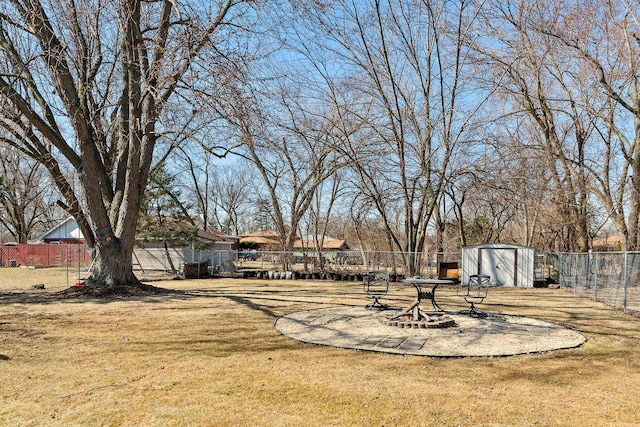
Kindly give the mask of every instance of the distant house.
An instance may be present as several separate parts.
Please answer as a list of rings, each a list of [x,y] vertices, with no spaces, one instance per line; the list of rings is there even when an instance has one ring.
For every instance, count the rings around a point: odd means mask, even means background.
[[[85,239],[77,223],[73,217],[69,217],[52,228],[39,237],[39,241],[50,244],[85,244]]]
[[[240,244],[243,247],[251,249],[256,249],[262,251],[274,251],[280,248],[279,232],[271,230],[269,231],[260,231],[241,235]]]
[[[140,248],[150,249],[155,248],[163,248],[165,245],[172,248],[191,247],[195,245],[196,249],[231,250],[235,250],[237,246],[238,237],[230,236],[224,234],[215,228],[203,229],[201,221],[197,218],[190,219],[184,218],[177,218],[170,216],[155,216],[151,217],[144,217],[139,220],[136,236],[136,246]]]
[[[322,241],[321,252],[322,263],[327,262],[337,263],[341,259],[345,258],[339,253],[350,249],[345,240],[337,239],[325,236]],[[298,239],[294,244],[294,256],[300,259],[309,259],[309,257],[313,257],[316,250],[315,242],[312,236],[305,239]]]
[[[260,231],[241,235],[240,245],[246,248],[255,249],[263,251],[275,251],[280,250],[281,245],[278,232],[274,231]],[[350,249],[345,240],[337,239],[325,236],[322,243],[322,250],[328,252],[344,251]],[[296,238],[292,249],[296,252],[312,250],[316,247],[313,237],[309,237],[305,239]]]
[[[210,240],[214,242],[212,249],[217,250],[235,250],[239,249],[240,236],[233,236],[225,234],[214,228],[210,227],[206,230],[198,230],[198,236],[204,238],[205,236]]]
[[[621,251],[621,245],[620,238],[617,234],[612,236],[607,236],[602,238],[596,239],[592,242],[592,250],[595,252],[604,252]]]

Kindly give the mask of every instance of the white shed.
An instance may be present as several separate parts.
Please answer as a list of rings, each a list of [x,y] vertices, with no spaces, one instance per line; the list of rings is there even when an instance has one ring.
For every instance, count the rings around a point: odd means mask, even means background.
[[[73,217],[69,217],[39,237],[39,240],[46,243],[61,243],[80,244],[84,244],[85,242],[83,235],[76,221]]]
[[[470,275],[481,274],[490,276],[491,285],[502,286],[534,287],[534,264],[535,252],[534,248],[507,244],[494,243],[466,247],[462,248],[462,283],[468,283]]]

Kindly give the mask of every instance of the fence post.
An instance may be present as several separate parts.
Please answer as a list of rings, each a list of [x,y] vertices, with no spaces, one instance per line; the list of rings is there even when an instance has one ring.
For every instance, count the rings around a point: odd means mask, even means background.
[[[579,272],[579,261],[578,254],[576,253],[574,254],[575,260],[575,273],[573,283],[573,290],[574,294],[577,294],[577,280]]]
[[[624,286],[623,291],[623,310],[626,311],[627,309],[627,278],[628,256],[629,252],[625,252],[624,257],[624,262],[623,285]]]
[[[599,264],[599,254],[597,251],[595,254],[594,280],[594,300],[597,301],[598,278]]]
[[[69,286],[69,245],[65,245],[66,259],[65,258],[66,264],[66,282],[68,288]]]

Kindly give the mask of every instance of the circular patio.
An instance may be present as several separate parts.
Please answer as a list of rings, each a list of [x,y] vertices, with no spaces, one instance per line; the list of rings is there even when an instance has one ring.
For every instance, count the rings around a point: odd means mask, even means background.
[[[276,320],[275,328],[284,335],[301,342],[351,349],[401,354],[440,357],[499,356],[506,356],[578,347],[587,340],[582,334],[562,326],[532,318],[506,315],[490,314],[486,317],[474,317],[454,312],[445,313],[456,321],[453,327],[424,329],[420,328],[403,328],[383,324],[382,320],[398,312],[398,310],[370,310],[363,307],[339,306],[291,313]]]

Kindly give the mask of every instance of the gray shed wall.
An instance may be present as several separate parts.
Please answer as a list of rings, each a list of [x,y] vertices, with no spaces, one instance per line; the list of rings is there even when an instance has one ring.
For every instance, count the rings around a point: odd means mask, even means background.
[[[462,283],[468,283],[469,276],[475,274],[485,274],[491,276],[491,285],[506,286],[533,287],[534,281],[534,264],[535,252],[533,248],[507,244],[491,244],[471,246],[462,249],[462,273],[461,277]]]

